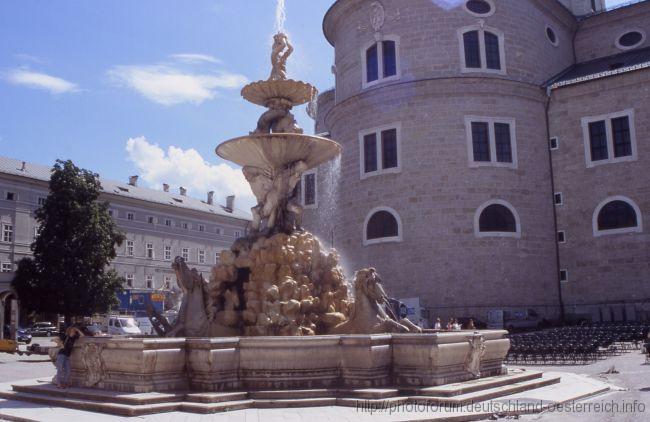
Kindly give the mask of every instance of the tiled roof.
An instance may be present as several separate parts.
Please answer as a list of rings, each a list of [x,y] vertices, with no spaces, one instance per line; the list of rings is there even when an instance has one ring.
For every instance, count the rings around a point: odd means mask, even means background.
[[[192,197],[184,196],[170,192],[166,192],[147,188],[133,186],[104,178],[100,176],[100,180],[104,193],[117,196],[134,199],[186,209],[239,219],[246,220],[251,220],[251,216],[248,212],[238,209],[229,212],[224,206],[218,204],[210,205],[205,202]],[[0,156],[0,173],[9,174],[42,181],[50,181],[51,167],[27,162],[22,170],[23,161],[18,160],[6,157]]]
[[[606,57],[597,59],[590,61],[577,64],[570,67],[550,80],[544,85],[552,89],[616,75],[642,69],[650,68],[650,47],[647,48],[637,49]]]

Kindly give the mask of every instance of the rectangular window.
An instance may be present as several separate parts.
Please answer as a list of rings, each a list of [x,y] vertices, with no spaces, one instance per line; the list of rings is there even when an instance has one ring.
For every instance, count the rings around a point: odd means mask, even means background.
[[[316,173],[312,172],[313,173],[303,174],[303,206],[312,206],[316,205]]]
[[[617,117],[611,120],[614,149],[614,157],[632,156],[631,138],[630,134],[629,117],[627,116]]]
[[[371,175],[380,174],[384,172],[394,173],[399,172],[401,167],[400,154],[400,124],[393,127],[375,129],[361,132],[360,137],[361,173],[361,178]]]
[[[199,250],[198,253],[198,262],[201,264],[205,264],[205,250]]]
[[[204,232],[205,230],[205,226],[203,225],[198,225],[198,231],[200,232]]]
[[[476,167],[487,166],[507,167],[516,168],[517,166],[515,129],[515,120],[510,118],[475,117],[471,116],[465,117],[468,142],[470,166]]]
[[[561,269],[560,272],[560,281],[563,282],[568,282],[568,270],[566,269]]]
[[[234,232],[234,236],[235,238],[239,238],[241,236],[241,232],[239,230],[235,230]]]
[[[130,212],[128,212],[127,215],[127,220],[134,220],[135,216],[134,217],[134,213]]]
[[[152,289],[154,288],[153,275],[146,275],[146,286],[148,289]]]
[[[390,129],[381,132],[382,152],[382,168],[385,169],[390,168],[394,168],[398,166],[397,138],[397,129]]]
[[[376,142],[377,138],[375,133],[364,136],[364,149],[364,172],[367,173],[377,171],[377,151]]]
[[[554,137],[549,140],[549,147],[551,150],[555,150],[559,149],[559,141],[557,137]]]
[[[11,263],[2,263],[1,270],[2,273],[9,273],[13,271],[13,264]]]
[[[222,233],[222,228],[220,227],[216,227],[215,232],[217,235],[221,235]]]
[[[44,197],[39,197],[37,202],[39,206],[43,206],[45,204],[46,198]]]
[[[510,125],[505,123],[495,123],[494,128],[495,132],[496,152],[498,162],[512,163],[511,135],[510,129]]]
[[[16,194],[13,192],[9,192],[9,190],[6,194],[5,199],[11,201],[15,201],[16,199]]]
[[[187,230],[188,228],[189,230],[189,224],[186,222],[182,222],[181,225],[182,228]]]
[[[164,260],[169,261],[171,261],[172,251],[172,247],[168,245],[165,245],[164,248]]]
[[[151,216],[148,216],[147,219],[148,224],[155,224],[155,217]]]
[[[563,203],[563,197],[562,193],[555,193],[554,196],[554,201],[555,205],[562,205]]]
[[[146,257],[149,259],[153,259],[154,257],[154,252],[153,243],[147,243],[146,246]]]
[[[481,68],[481,59],[479,41],[479,31],[470,31],[463,34],[465,58],[465,66],[468,68]]]
[[[163,288],[166,290],[169,290],[171,287],[171,276],[165,275],[164,278],[164,284]]]
[[[564,231],[558,231],[557,234],[557,239],[558,243],[566,243],[566,232]]]
[[[633,161],[637,159],[637,155],[634,122],[634,109],[629,109],[623,111],[600,116],[586,117],[582,119],[583,134],[585,146],[585,155],[587,167],[592,167],[596,165],[626,161]]]
[[[134,275],[132,274],[126,274],[125,277],[127,286],[131,288],[134,286]]]
[[[218,265],[220,262],[220,251],[216,251],[218,252],[215,252],[215,265]]]
[[[41,228],[39,225],[38,227],[34,227],[34,234],[33,238],[35,241],[40,234]]]
[[[170,227],[172,226],[172,220],[170,219],[165,219],[165,226]]]
[[[606,121],[589,122],[589,132],[591,151],[591,160],[596,161],[608,159],[608,154],[606,132]]]
[[[12,242],[13,240],[13,225],[4,223],[2,226],[2,238],[3,242]]]
[[[397,73],[396,47],[395,41],[382,41],[383,53],[383,76],[384,78],[396,75]]]
[[[492,33],[488,32],[484,32],[485,40],[485,45],[486,63],[488,69],[501,70],[501,63],[499,47],[499,40],[498,36]]]
[[[485,122],[472,122],[471,126],[472,128],[472,140],[474,161],[478,161],[487,162],[491,161],[490,153],[489,130],[489,125]]]
[[[129,256],[134,256],[134,241],[127,240],[126,243],[126,255]]]
[[[379,79],[378,64],[378,46],[379,45],[375,44],[366,50],[366,82],[371,82],[375,81]]]
[[[189,259],[189,249],[187,248],[183,248],[182,251],[182,256],[183,260],[187,262]]]

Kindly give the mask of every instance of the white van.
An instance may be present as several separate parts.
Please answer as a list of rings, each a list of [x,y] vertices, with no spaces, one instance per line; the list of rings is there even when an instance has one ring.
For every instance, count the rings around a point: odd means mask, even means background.
[[[110,335],[141,335],[142,333],[140,329],[137,325],[132,317],[124,316],[108,316],[107,319],[107,333]]]
[[[155,335],[156,333],[148,317],[141,317],[139,318],[135,318],[136,325],[140,328],[140,331],[145,335]]]

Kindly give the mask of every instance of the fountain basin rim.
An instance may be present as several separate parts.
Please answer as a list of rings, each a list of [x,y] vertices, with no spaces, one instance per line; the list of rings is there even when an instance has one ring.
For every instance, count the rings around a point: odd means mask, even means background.
[[[278,98],[282,98],[291,102],[293,106],[304,104],[312,100],[318,91],[314,86],[308,83],[291,79],[281,79],[279,80],[261,80],[254,82],[248,84],[242,88],[241,93],[242,97],[250,102],[261,106],[266,107],[270,99]]]
[[[270,133],[268,134],[252,134],[230,139],[218,145],[215,150],[216,154],[225,160],[233,162],[243,167],[248,166],[263,168],[273,171],[280,169],[289,164],[301,160],[307,164],[307,170],[316,167],[335,158],[341,154],[342,147],[339,143],[327,138],[311,135],[292,133]]]

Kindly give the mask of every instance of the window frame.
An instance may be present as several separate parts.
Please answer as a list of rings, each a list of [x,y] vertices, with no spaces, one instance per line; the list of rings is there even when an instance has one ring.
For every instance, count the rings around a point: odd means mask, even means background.
[[[562,244],[568,243],[567,242],[566,230],[558,230],[556,239],[557,243]],[[562,240],[560,240],[560,235],[562,236]]]
[[[516,119],[508,117],[490,117],[470,115],[465,117],[465,121],[468,155],[469,165],[471,168],[486,167],[498,167],[516,169],[518,168],[517,139],[516,136]],[[474,161],[474,155],[473,142],[472,123],[488,123],[488,138],[490,150],[490,161]],[[496,123],[504,124],[508,124],[510,128],[510,135],[512,162],[498,162],[497,158],[495,128],[494,127]]]
[[[362,241],[364,246],[383,243],[399,242],[403,242],[403,230],[402,221],[397,211],[390,207],[384,206],[379,206],[370,210],[367,214],[364,221],[363,228]],[[398,235],[396,236],[373,239],[367,239],[367,227],[371,217],[375,214],[380,211],[384,211],[389,213],[396,219],[398,231]]]
[[[592,216],[592,222],[593,236],[597,237],[612,235],[634,233],[643,233],[643,216],[639,207],[633,200],[625,196],[619,195],[608,197],[599,203],[597,207],[596,207]],[[626,203],[632,207],[636,213],[637,223],[636,227],[629,227],[614,229],[600,230],[598,227],[598,217],[602,209],[609,203],[614,201],[621,201]]]
[[[132,240],[126,240],[125,247],[125,254],[126,256],[131,257],[135,256],[135,242]]]
[[[0,272],[3,273],[10,273],[14,272],[14,266],[12,262],[2,262],[1,266],[0,267]],[[8,266],[8,270],[5,270],[5,267]]]
[[[5,243],[10,243],[14,242],[14,227],[13,223],[3,222],[1,226],[2,232],[0,233],[2,242]],[[9,233],[9,238],[7,241],[6,238],[6,233]]]
[[[181,256],[185,262],[189,262],[189,256],[190,248],[182,248],[181,251]]]
[[[500,199],[493,199],[485,202],[476,209],[474,216],[474,231],[475,237],[480,238],[494,237],[501,238],[516,238],[518,239],[522,237],[522,231],[520,217],[515,207],[507,201]],[[484,232],[480,230],[480,217],[484,210],[491,205],[500,205],[505,207],[512,213],[515,220],[515,232]]]
[[[301,200],[301,204],[304,209],[318,209],[318,172],[316,167],[307,171],[302,174],[301,179],[301,187],[300,192]],[[306,204],[305,200],[306,190],[306,176],[314,174],[314,204]]]
[[[135,214],[136,213],[128,211],[130,212],[126,212],[126,217],[125,215],[126,220],[131,221],[135,221]]]
[[[234,230],[233,235],[233,237],[238,238],[242,237],[241,236],[241,231],[239,230]]]
[[[400,50],[400,37],[396,35],[383,35],[380,40],[374,39],[364,44],[361,49],[362,77],[362,90],[382,83],[401,79]],[[383,41],[391,41],[395,42],[396,74],[388,77],[384,77],[383,46]],[[367,81],[367,68],[366,53],[373,45],[377,45],[378,69],[378,79],[370,82]]]
[[[173,227],[173,223],[172,219],[166,218],[164,221],[165,228],[166,227]]]
[[[635,49],[640,47],[646,42],[647,38],[647,34],[645,30],[639,27],[635,27],[631,28],[627,28],[618,33],[615,39],[615,45],[619,50],[626,51]],[[641,34],[642,38],[638,43],[631,46],[625,46],[620,43],[620,39],[625,35],[631,32],[637,32]]]
[[[172,246],[170,245],[164,245],[163,254],[163,260],[166,261],[171,261],[172,259]]]
[[[553,201],[555,206],[559,206],[564,205],[564,197],[562,192],[554,192],[553,195]],[[559,194],[559,202],[557,201],[558,197]]]
[[[559,272],[558,276],[561,283],[568,283],[569,281],[569,273],[568,269],[564,268],[563,268],[559,270]],[[565,276],[563,281],[562,277],[562,272]]]
[[[198,251],[197,249],[197,262],[200,264],[205,264],[206,262],[206,251],[204,250],[199,249]]]
[[[554,151],[559,149],[560,142],[559,137],[555,136],[549,138],[549,150]],[[553,141],[555,141],[555,146],[553,146]]]
[[[465,0],[463,3],[463,9],[468,13],[473,16],[481,18],[483,18],[491,16],[496,12],[496,7],[493,0],[483,0],[491,6],[491,8],[490,12],[481,14],[482,13],[478,13],[471,11],[467,6],[467,2],[468,4],[469,0]]]
[[[402,125],[400,121],[395,123],[389,124],[360,131],[359,134],[359,166],[360,178],[361,180],[383,174],[394,174],[401,173],[402,169],[402,162],[401,131]],[[383,169],[383,149],[381,146],[381,133],[395,128],[396,132],[397,166],[385,169]],[[377,170],[370,172],[364,172],[365,154],[365,150],[364,137],[371,134],[375,134],[376,138],[376,143],[377,155],[376,160]]]
[[[147,242],[145,245],[145,258],[153,260],[154,258],[155,260],[155,252],[154,243],[152,242]]]
[[[133,288],[134,286],[134,284],[135,278],[133,274],[125,274],[125,279],[127,288]]]
[[[507,75],[505,44],[505,39],[504,32],[495,28],[479,24],[467,26],[458,29],[457,34],[459,45],[461,73],[489,73],[501,75]],[[464,34],[471,31],[479,31],[479,53],[481,61],[481,68],[467,67],[465,53]],[[485,42],[485,32],[489,32],[498,37],[499,49],[499,57],[501,69],[491,69],[487,67],[487,58]]]
[[[152,289],[152,291],[155,287],[154,286],[154,278],[152,274],[146,274],[145,277],[145,285],[147,289]]]
[[[581,119],[586,167],[591,168],[601,165],[623,162],[637,161],[638,157],[637,142],[635,126],[635,117],[634,108],[601,115],[584,117]],[[614,157],[614,142],[612,130],[612,120],[621,117],[628,117],[630,139],[631,155],[620,157]],[[607,159],[592,161],[591,154],[591,141],[589,127],[590,123],[605,121],[605,127],[608,157]]]

